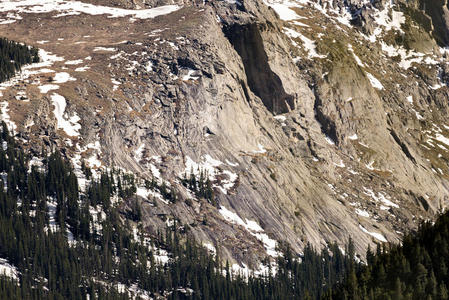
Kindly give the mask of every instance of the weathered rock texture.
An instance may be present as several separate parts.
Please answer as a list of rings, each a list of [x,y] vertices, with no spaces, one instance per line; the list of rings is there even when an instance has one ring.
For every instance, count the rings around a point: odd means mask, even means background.
[[[274,10],[259,0],[247,0],[243,2],[173,2],[184,6],[179,10],[167,15],[145,20],[84,14],[54,18],[57,13],[39,14],[22,14],[23,19],[0,27],[3,36],[37,46],[66,59],[54,63],[51,70],[70,73],[76,80],[61,84],[58,90],[42,93],[30,82],[22,82],[3,91],[2,101],[8,101],[11,119],[15,122],[24,146],[40,153],[42,145],[61,148],[69,159],[79,153],[87,161],[92,155],[106,166],[116,166],[151,179],[150,163],[160,170],[163,178],[170,182],[182,199],[175,204],[141,198],[145,212],[144,228],[152,232],[164,226],[167,218],[178,218],[200,241],[214,243],[225,256],[257,266],[257,261],[266,256],[263,244],[245,228],[224,219],[217,209],[222,206],[237,213],[241,218],[256,221],[272,239],[288,242],[297,253],[309,242],[319,248],[335,240],[343,245],[351,235],[355,241],[358,254],[364,255],[367,244],[377,240],[365,231],[380,234],[393,243],[399,241],[403,232],[415,228],[420,220],[431,218],[448,204],[449,145],[444,142],[449,130],[445,124],[448,111],[448,89],[444,84],[433,89],[445,76],[447,68],[431,33],[407,15],[405,25],[419,27],[427,42],[414,50],[426,49],[434,64],[420,62],[407,69],[399,66],[400,58],[388,56],[382,49],[380,35],[375,42],[368,42],[363,33],[372,34],[378,24],[372,21],[375,12],[387,6],[382,2],[368,6],[362,1],[351,1],[348,8],[340,1],[328,2],[329,7],[352,11],[354,28],[335,22],[336,15],[325,15],[312,4],[294,8],[302,25],[280,20]],[[195,197],[179,183],[189,158],[196,162],[204,161],[208,156],[221,162],[214,180],[216,205]],[[54,92],[67,98],[67,117],[76,112],[81,119],[80,137],[70,137],[56,125],[51,97]],[[415,46],[411,37],[418,32],[404,29],[404,33],[384,32],[381,38],[397,47],[401,36]],[[315,41],[317,56],[313,56],[302,38],[285,34],[287,27]],[[117,1],[112,4],[130,8],[143,7],[145,1]],[[51,75],[43,73],[32,77],[42,85]],[[231,180],[229,171],[239,176],[224,192],[224,182]],[[29,102],[15,99],[19,90],[25,90]],[[374,88],[370,75],[380,81],[383,89]],[[83,59],[80,65],[66,65],[65,61]],[[101,152],[87,145],[99,140]],[[83,73],[74,69],[85,65],[90,68]],[[147,5],[172,4],[166,1]],[[106,6],[108,1],[92,1]],[[354,54],[364,62],[358,64]],[[109,51],[97,47],[114,48]]]

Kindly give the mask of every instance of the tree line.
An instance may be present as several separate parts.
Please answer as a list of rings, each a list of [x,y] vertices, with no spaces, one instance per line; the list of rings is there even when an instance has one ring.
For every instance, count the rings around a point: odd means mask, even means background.
[[[0,83],[4,81],[8,80],[18,71],[20,71],[22,66],[26,64],[35,63],[39,62],[38,49],[34,47],[30,47],[26,45],[9,40],[5,38],[0,38]]]
[[[424,300],[439,299],[444,300],[449,299],[448,293],[449,279],[448,273],[449,259],[449,213],[446,212],[439,217],[434,224],[427,222],[422,223],[417,231],[406,235],[400,245],[385,245],[374,250],[368,249],[366,254],[367,264],[351,270],[345,277],[344,282],[336,286],[332,291],[327,294],[325,299],[358,299],[413,300],[426,299]]]

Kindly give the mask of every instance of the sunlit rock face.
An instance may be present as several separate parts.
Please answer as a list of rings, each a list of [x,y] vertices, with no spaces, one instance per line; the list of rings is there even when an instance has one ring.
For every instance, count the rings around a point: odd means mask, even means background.
[[[367,245],[377,242],[398,241],[405,232],[416,227],[421,220],[432,218],[448,204],[449,141],[446,33],[446,6],[412,2],[358,1],[161,1],[39,1],[23,0],[0,2],[0,29],[3,36],[38,47],[43,61],[23,68],[22,73],[1,86],[1,117],[34,155],[57,148],[75,164],[77,174],[83,179],[80,170],[83,161],[97,172],[113,167],[135,173],[141,180],[136,194],[144,210],[144,230],[155,233],[175,218],[200,241],[219,249],[224,257],[258,270],[262,259],[277,257],[277,245],[287,241],[298,254],[308,242],[319,248],[334,240],[343,245],[351,235],[356,245],[357,253],[363,257]],[[143,179],[159,181],[179,196],[173,204],[159,192],[145,187]],[[185,178],[208,179],[213,195],[207,197],[182,182]]]

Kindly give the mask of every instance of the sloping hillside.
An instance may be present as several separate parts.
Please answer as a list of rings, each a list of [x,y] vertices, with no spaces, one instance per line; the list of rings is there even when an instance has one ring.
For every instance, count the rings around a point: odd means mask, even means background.
[[[136,193],[142,208],[142,229],[153,234],[175,219],[190,230],[198,242],[211,245],[232,261],[235,269],[260,269],[264,258],[275,260],[280,242],[288,242],[295,253],[301,253],[308,242],[320,248],[336,240],[342,247],[352,235],[357,253],[363,258],[368,244],[399,241],[403,234],[424,219],[430,219],[448,204],[449,125],[447,121],[447,61],[445,43],[434,15],[418,3],[374,1],[228,1],[157,3],[106,1],[21,0],[0,2],[0,29],[3,36],[39,48],[40,62],[23,67],[21,74],[1,84],[2,118],[18,138],[20,145],[39,160],[42,152],[57,149],[74,164],[82,195],[90,179],[82,172],[83,163],[92,168],[94,179],[103,170],[115,168],[132,172],[139,178]],[[144,185],[145,180],[157,182],[161,189]],[[446,8],[435,6],[441,17],[446,13]]]

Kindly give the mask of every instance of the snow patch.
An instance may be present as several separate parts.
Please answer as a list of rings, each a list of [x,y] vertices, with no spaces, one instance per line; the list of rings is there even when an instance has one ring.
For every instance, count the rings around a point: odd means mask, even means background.
[[[143,157],[143,152],[145,148],[145,144],[143,143],[134,151],[134,155],[137,161],[140,161]]]
[[[45,94],[52,90],[56,90],[59,89],[59,86],[54,84],[44,84],[46,85],[42,85],[38,86],[38,87],[40,91],[40,93]]]
[[[262,154],[267,152],[267,151],[264,147],[263,145],[259,144],[258,145],[258,150],[254,150],[251,152],[258,154]]]
[[[383,26],[387,32],[394,29],[402,33],[401,25],[405,23],[405,18],[403,13],[399,11],[394,10],[393,11],[391,2],[389,2],[387,6],[383,10],[378,12],[374,17],[377,24]]]
[[[150,59],[150,62],[149,60],[145,66],[146,71],[148,72],[152,71],[153,65],[153,63]]]
[[[263,230],[261,226],[257,222],[250,220],[246,219],[246,222],[241,219],[237,214],[229,210],[225,206],[220,206],[219,212],[223,217],[228,222],[236,224],[243,227],[252,235],[262,242],[265,248],[268,255],[273,257],[277,257],[280,255],[278,251],[276,251],[277,242],[269,237]]]
[[[59,72],[54,75],[53,80],[52,82],[55,83],[59,84],[68,82],[69,81],[75,81],[76,79],[72,77],[71,76],[69,73],[65,72]]]
[[[198,74],[199,73],[195,70],[191,69],[187,69],[187,74],[182,77],[182,80],[185,81],[193,80],[197,80],[201,77],[199,76],[193,76]]]
[[[368,234],[380,241],[386,243],[387,241],[386,239],[382,234],[378,233],[371,232],[366,229],[361,225],[359,225],[359,227],[363,232]]]
[[[325,58],[328,56],[326,55],[319,55],[316,50],[316,46],[314,41],[306,37],[300,33],[292,29],[288,28],[284,28],[284,33],[291,38],[299,38],[302,40],[304,49],[308,52],[308,57],[309,59],[318,58]]]
[[[79,59],[77,60],[66,61],[65,64],[67,65],[78,65],[84,62],[83,61],[82,59],[81,59]]]
[[[224,165],[221,161],[214,159],[208,154],[201,156],[201,161],[198,163],[196,162],[188,156],[186,156],[185,168],[184,172],[180,174],[181,177],[188,176],[192,173],[198,180],[202,172],[213,184],[213,187],[218,188],[222,193],[227,194],[228,190],[232,188],[235,184],[238,178],[237,174],[230,171],[222,169]],[[216,178],[220,175],[221,178],[224,174],[226,178],[222,178],[218,182]],[[221,168],[219,169],[219,165]]]
[[[348,49],[352,54],[354,58],[355,59],[357,64],[361,67],[365,67],[365,65],[361,60],[355,53],[351,44],[348,44]]]
[[[22,67],[21,71],[13,77],[7,81],[0,83],[0,96],[2,96],[1,91],[9,87],[16,85],[34,75],[46,73],[53,73],[54,71],[46,67],[52,66],[56,62],[65,60],[63,58],[52,54],[44,50],[40,49],[39,54],[41,61],[42,62],[30,64]]]
[[[37,157],[33,156],[31,160],[29,162],[29,172],[31,172],[32,167],[35,166],[37,167],[37,170],[42,171],[43,171],[44,163],[43,165],[42,159]]]
[[[357,140],[358,138],[357,134],[354,134],[348,137],[350,140]]]
[[[281,20],[288,21],[299,19],[302,18],[296,14],[295,11],[290,8],[288,4],[280,3],[267,3],[270,7],[274,9],[279,16]]]
[[[54,233],[55,232],[58,230],[59,230],[59,226],[56,221],[57,203],[55,200],[49,197],[48,196],[47,206],[49,218],[49,228],[46,228],[46,230],[50,229],[49,230]]]
[[[385,206],[399,208],[399,206],[388,199],[389,197],[385,193],[381,192],[377,193],[377,196],[376,193],[374,191],[365,187],[363,187],[364,190],[364,194],[369,196],[377,202],[382,202]]]
[[[449,138],[446,137],[439,133],[437,133],[435,137],[436,140],[440,142],[445,144],[445,145],[449,146]]]
[[[112,52],[117,51],[117,49],[110,47],[96,47],[92,50],[95,52],[102,51],[108,52]]]
[[[18,275],[19,273],[16,267],[10,264],[6,259],[0,258],[0,275],[4,275],[11,278],[15,280],[18,280]]]
[[[325,136],[325,138],[326,142],[330,145],[335,145],[335,142],[332,140],[333,139],[328,136]]]
[[[119,88],[117,87],[122,83],[113,78],[111,78],[111,82],[113,83],[113,91],[115,91]]]
[[[277,121],[281,122],[281,126],[286,126],[285,120],[286,122],[286,117],[282,115],[278,115],[273,117],[275,118],[273,119],[279,120]]]
[[[360,215],[360,216],[368,218],[370,217],[369,213],[365,210],[360,209],[356,208],[355,210],[356,214]]]
[[[77,72],[84,72],[88,70],[89,69],[91,68],[88,66],[82,66],[84,67],[79,67],[74,70]]]
[[[395,57],[399,56],[402,60],[398,63],[400,67],[406,70],[410,68],[413,63],[421,63],[423,62],[427,64],[435,64],[433,59],[428,57],[423,60],[424,54],[419,52],[415,52],[411,50],[407,50],[403,47],[396,47],[389,45],[382,41],[381,44],[382,51],[386,53],[388,57]]]
[[[169,205],[169,202],[163,198],[163,196],[159,193],[155,191],[153,191],[144,187],[137,187],[136,191],[136,195],[148,200],[154,199],[158,199],[162,202],[167,205]]]
[[[208,177],[211,181],[215,179],[215,177],[218,173],[217,167],[223,164],[222,163],[222,162],[214,159],[209,155],[207,154],[202,157],[202,162],[198,163],[194,161],[188,156],[186,156],[186,159],[185,166],[186,164],[185,173],[190,174],[192,174],[196,176],[199,176],[201,172],[205,172]]]
[[[229,161],[229,160],[226,159],[225,162],[230,166],[235,167],[239,165],[238,163],[234,163]]]
[[[79,130],[81,129],[81,125],[78,123],[80,120],[79,116],[75,113],[69,118],[65,117],[68,113],[65,113],[66,103],[66,99],[62,96],[55,93],[50,97],[55,108],[53,112],[57,121],[57,128],[65,131],[67,135],[72,136],[79,136]]]
[[[0,11],[7,12],[13,11],[17,13],[34,13],[38,14],[55,12],[58,13],[52,17],[56,18],[81,14],[82,13],[92,15],[106,15],[110,18],[127,17],[131,17],[130,21],[137,19],[148,19],[163,15],[169,14],[180,9],[182,6],[174,5],[170,5],[160,6],[155,8],[135,10],[119,8],[90,4],[79,1],[57,0],[21,0],[17,1],[3,0],[0,4]],[[3,21],[15,22],[17,17],[12,16],[8,19]]]
[[[216,249],[212,244],[208,243],[203,243],[203,247],[205,247],[211,254],[215,255],[216,253]]]
[[[8,128],[8,130],[14,133],[17,127],[15,123],[11,120],[9,113],[9,103],[7,102],[1,102],[0,105],[1,112],[0,117],[1,120],[5,122]]]
[[[366,73],[366,74],[370,82],[373,87],[379,90],[383,90],[384,88],[380,81],[371,74],[367,72]]]
[[[345,165],[343,161],[341,159],[339,163],[334,163],[334,165],[341,168],[345,168]]]

